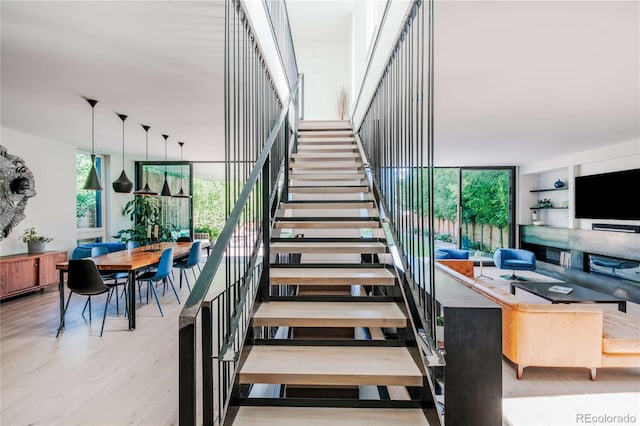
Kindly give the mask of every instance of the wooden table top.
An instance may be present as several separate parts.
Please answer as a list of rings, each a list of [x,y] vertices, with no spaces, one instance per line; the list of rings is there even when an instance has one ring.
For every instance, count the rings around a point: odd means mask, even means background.
[[[93,258],[99,270],[105,270],[128,271],[135,270],[158,263],[163,250],[170,247],[174,248],[174,258],[186,255],[188,255],[192,244],[191,242],[163,242],[151,245],[143,246],[134,249],[130,249],[113,252]],[[58,270],[67,270],[68,266],[68,262],[55,264]]]

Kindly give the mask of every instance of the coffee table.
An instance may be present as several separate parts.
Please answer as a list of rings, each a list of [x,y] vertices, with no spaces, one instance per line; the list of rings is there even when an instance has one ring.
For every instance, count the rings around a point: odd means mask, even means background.
[[[618,310],[622,312],[626,312],[626,300],[610,295],[593,290],[571,283],[528,282],[510,282],[510,293],[516,295],[516,288],[519,288],[549,301],[553,304],[566,303],[614,303],[618,304]],[[549,291],[549,288],[555,285],[559,285],[563,287],[569,287],[573,289],[572,293],[565,294]]]

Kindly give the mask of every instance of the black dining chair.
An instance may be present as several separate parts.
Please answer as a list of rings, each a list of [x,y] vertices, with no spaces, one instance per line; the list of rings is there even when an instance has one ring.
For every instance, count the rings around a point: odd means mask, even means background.
[[[176,241],[179,242],[190,242],[193,240],[188,236],[180,236],[182,237],[178,237]]]
[[[67,286],[70,291],[56,337],[58,337],[63,327],[66,314],[72,294],[88,296],[89,300],[92,296],[96,296],[107,292],[107,294],[100,335],[102,338],[108,306],[112,293],[112,289],[105,284],[95,263],[90,259],[71,259],[68,263],[68,275]],[[89,320],[91,323],[91,304],[89,301]]]
[[[125,296],[125,317],[128,313],[128,308],[126,294],[126,290],[129,276],[127,272],[99,271],[104,281],[113,281],[104,283],[109,287],[116,288],[116,311],[119,316],[119,300],[117,288],[119,286],[123,286],[122,294]],[[99,256],[108,254],[109,250],[105,247],[101,246],[91,248],[91,257],[94,258]],[[90,304],[90,301],[86,302]]]

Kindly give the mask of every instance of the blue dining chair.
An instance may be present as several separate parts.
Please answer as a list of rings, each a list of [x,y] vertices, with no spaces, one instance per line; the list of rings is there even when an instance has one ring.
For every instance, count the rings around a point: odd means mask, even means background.
[[[139,247],[141,245],[139,241],[131,240],[130,239],[127,243],[127,249],[133,249]]]
[[[147,303],[150,289],[151,290],[156,300],[161,316],[164,316],[163,313],[156,290],[155,285],[162,280],[166,291],[166,284],[168,280],[179,303],[180,301],[170,275],[172,270],[173,262],[173,248],[168,248],[162,251],[160,260],[155,271],[153,270],[144,272],[137,277],[138,283],[147,281]]]
[[[199,264],[201,257],[201,241],[195,241],[191,246],[188,258],[186,260],[178,261],[173,266],[180,269],[180,285],[182,282],[182,276],[184,275],[187,285],[190,293],[191,289],[188,277],[186,271],[188,268],[193,272],[194,280],[197,279],[196,274],[193,268],[200,265]]]

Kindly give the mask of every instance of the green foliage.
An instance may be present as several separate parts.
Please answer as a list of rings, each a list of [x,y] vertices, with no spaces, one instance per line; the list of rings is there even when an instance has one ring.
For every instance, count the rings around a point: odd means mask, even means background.
[[[96,191],[86,190],[82,189],[83,186],[91,168],[91,159],[89,155],[77,153],[76,158],[76,218],[79,219],[85,217],[87,213],[96,209]]]
[[[436,325],[439,326],[444,326],[445,324],[444,316],[437,316],[436,319]]]
[[[155,225],[158,225],[158,241],[174,241],[174,234],[180,230],[176,225],[162,223],[161,218],[160,200],[156,197],[148,196],[138,196],[126,203],[123,209],[123,215],[128,217],[134,224],[131,228],[119,231],[120,238],[123,243],[132,240],[138,241],[144,245],[149,244],[154,238]],[[149,236],[149,229],[151,229],[151,239]]]
[[[25,230],[22,235],[19,239],[23,242],[49,242],[53,241],[53,238],[50,238],[39,235],[38,234],[34,227],[32,227]]]
[[[226,221],[225,206],[225,191],[227,186],[224,181],[213,181],[194,178],[193,216],[194,224],[194,232],[208,232],[212,239],[216,238],[220,233]]]

